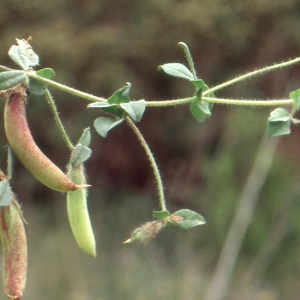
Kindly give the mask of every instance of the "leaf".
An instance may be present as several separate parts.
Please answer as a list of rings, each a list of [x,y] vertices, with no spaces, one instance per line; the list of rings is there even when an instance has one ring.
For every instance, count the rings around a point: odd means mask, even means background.
[[[7,71],[0,73],[0,90],[6,90],[15,86],[18,84],[23,83],[27,84],[28,80],[28,78],[25,72],[24,71],[20,71],[17,70],[13,71]]]
[[[37,75],[44,78],[48,79],[52,79],[55,75],[55,71],[51,68],[43,68],[45,69],[41,69],[36,72],[36,76]]]
[[[94,122],[94,126],[96,130],[102,137],[106,137],[108,132],[109,131],[113,128],[120,124],[124,119],[118,120],[116,121],[110,118],[102,117],[98,117]]]
[[[204,86],[206,90],[207,87],[202,79],[196,79],[198,80],[193,80],[191,81],[195,86],[197,89],[203,89]]]
[[[16,39],[19,46],[15,45],[14,45],[10,48],[8,53],[12,60],[24,70],[28,70],[30,67],[35,66],[39,64],[39,58],[37,54],[35,53],[30,45],[27,41],[23,40]]]
[[[296,109],[298,110],[300,107],[300,89],[299,89],[295,91],[294,91],[289,94],[289,96],[293,101],[294,99]]]
[[[162,70],[169,75],[181,78],[186,79],[190,81],[194,80],[194,77],[190,70],[185,66],[183,64],[177,63],[167,63],[169,64],[165,64],[158,67],[158,70]]]
[[[44,83],[40,82],[39,81],[32,78],[30,78],[28,90],[29,90],[29,92],[35,95],[43,95],[45,93],[46,85]]]
[[[81,144],[77,144],[74,148],[71,154],[70,162],[70,166],[75,167],[81,164],[87,160],[91,155],[92,151],[91,149]]]
[[[90,127],[89,129],[89,127],[85,129],[84,130],[78,142],[78,144],[82,144],[84,146],[89,147],[91,139]]]
[[[186,43],[182,42],[179,42],[178,45],[183,49],[187,59],[189,66],[190,69],[193,73],[193,78],[195,79],[197,78],[196,73],[195,67],[194,64],[192,57],[192,56],[188,47]]]
[[[290,127],[291,121],[290,113],[286,110],[282,108],[278,108],[271,112],[269,119],[268,117],[268,137],[274,137],[289,134],[291,131]]]
[[[87,106],[89,108],[101,108],[115,106],[114,104],[111,104],[107,102],[94,102],[96,103],[92,103]]]
[[[284,122],[280,121],[278,122],[269,122],[268,125],[268,137],[276,137],[278,136],[290,134],[291,131],[290,126],[290,121]]]
[[[203,122],[203,121],[211,116],[211,107],[210,103],[204,101],[200,101],[200,103],[197,99],[197,101],[192,102],[190,106],[190,109],[193,115],[197,120],[199,122]]]
[[[198,89],[196,92],[197,99],[193,102],[191,103],[190,108],[191,111],[193,115],[198,121],[199,122],[203,122],[203,121],[211,116],[211,110],[213,106],[213,103],[202,101],[202,96],[203,88],[205,89],[208,87],[204,84],[203,80],[201,84],[200,80],[197,85],[200,86],[202,85],[202,88]]]
[[[131,84],[129,83],[127,83],[127,86],[125,86],[115,92],[112,96],[108,98],[108,103],[113,104],[117,104],[130,102],[129,91],[130,93]]]
[[[196,226],[202,225],[206,223],[205,219],[199,214],[193,211],[187,209],[183,209],[173,213],[170,217],[170,218],[174,223],[174,220],[178,220],[174,224],[184,229],[190,229]]]
[[[139,122],[142,118],[146,107],[146,103],[145,100],[140,100],[136,101],[132,101],[128,103],[121,103],[120,105],[128,114],[135,122]]]
[[[90,104],[86,107],[91,108],[102,108],[102,110],[106,113],[112,114],[113,115],[119,118],[124,118],[124,110],[120,108],[117,104],[111,104],[107,102],[98,102]]]
[[[45,94],[46,84],[39,81],[35,79],[31,78],[30,79],[30,83],[28,88],[30,93],[34,94],[35,95],[41,95]],[[55,75],[55,73],[53,69],[49,68],[45,68],[36,72],[37,75],[43,77],[43,78],[52,79]]]
[[[104,107],[103,110],[105,112],[113,115],[120,119],[123,119],[125,116],[124,110],[122,108],[115,104],[113,104],[108,107]]]
[[[296,125],[300,124],[300,120],[295,118],[293,118],[292,117],[291,122]]]
[[[9,206],[11,203],[11,190],[9,185],[9,181],[8,180],[4,180],[0,182],[0,209],[1,209],[6,206]]]
[[[153,211],[153,215],[152,213],[153,218],[158,219],[162,219],[166,218],[171,214],[167,211]]]
[[[129,92],[130,92],[131,84],[127,82],[127,85],[116,91],[112,96],[108,98],[107,102],[99,102],[93,103],[88,105],[88,108],[102,108],[104,112],[109,113],[114,115],[120,119],[124,119],[126,117],[126,113],[136,122],[140,121],[142,117],[145,110],[146,105],[144,100],[134,101],[130,101]]]
[[[289,120],[290,120],[290,112],[282,108],[277,108],[271,112],[268,120],[272,122],[278,121],[285,122]]]

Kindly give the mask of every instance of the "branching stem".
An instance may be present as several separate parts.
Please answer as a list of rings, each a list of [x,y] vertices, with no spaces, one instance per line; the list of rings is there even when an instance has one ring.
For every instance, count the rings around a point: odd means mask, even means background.
[[[264,74],[264,73],[281,68],[290,66],[299,62],[300,62],[300,56],[298,58],[285,62],[271,66],[265,67],[235,78],[226,82],[211,88],[203,92],[202,100],[209,102],[216,103],[233,105],[252,106],[264,106],[287,105],[292,105],[294,104],[293,100],[246,100],[224,99],[215,98],[209,97],[205,97],[216,91],[229,86],[236,83],[255,76]],[[66,92],[93,102],[104,102],[108,101],[104,98],[99,97],[68,87],[64,85],[48,79],[39,76],[33,71],[27,71],[28,76],[46,84]],[[157,101],[146,101],[146,105],[149,107],[162,107],[182,105],[188,104],[196,100],[195,96],[191,97],[173,100]],[[189,60],[190,67],[191,67],[194,74],[192,75],[196,76],[193,62],[186,47],[184,43],[181,43],[180,46],[184,49]],[[0,65],[0,69],[7,70],[9,69]]]

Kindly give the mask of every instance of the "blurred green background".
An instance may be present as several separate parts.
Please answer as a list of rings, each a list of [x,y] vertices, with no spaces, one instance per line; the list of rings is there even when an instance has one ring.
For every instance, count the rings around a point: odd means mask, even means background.
[[[173,211],[183,208],[193,209],[205,216],[207,224],[189,231],[172,228],[165,230],[145,247],[138,244],[122,244],[134,228],[151,219],[152,210],[159,210],[153,175],[143,150],[126,124],[115,128],[106,139],[100,138],[92,127],[92,142],[93,156],[86,165],[90,183],[89,206],[97,242],[98,257],[94,260],[81,253],[74,241],[66,218],[65,195],[50,190],[38,183],[15,159],[14,174],[11,183],[22,205],[28,225],[29,260],[28,281],[24,299],[88,300],[95,299],[202,299],[209,300],[232,299],[260,300],[299,299],[300,260],[299,255],[300,212],[299,165],[300,128],[294,128],[291,136],[265,141],[264,136],[270,109],[215,106],[212,117],[201,125],[191,117],[188,107],[164,108],[149,108],[139,126],[154,153],[162,173],[169,209]],[[132,99],[161,100],[190,96],[194,90],[186,82],[165,75],[157,70],[157,66],[169,62],[185,62],[183,52],[176,44],[181,41],[188,44],[193,55],[199,77],[211,86],[254,69],[299,56],[300,44],[300,6],[298,0],[255,0],[249,1],[179,0],[111,1],[81,0],[48,1],[1,0],[0,7],[1,65],[15,67],[6,53],[15,40],[33,36],[32,45],[40,57],[40,68],[51,67],[56,71],[56,81],[99,96],[108,97],[128,82],[132,83]],[[288,97],[289,92],[299,87],[300,67],[296,66],[240,83],[218,93],[220,97],[267,99],[279,99]],[[46,154],[62,168],[68,163],[69,153],[58,131],[47,103],[44,98],[30,96],[27,110],[30,126],[37,143]],[[85,127],[91,126],[100,113],[97,109],[86,110],[86,101],[52,89],[61,117],[72,140],[76,142]],[[237,239],[228,240],[229,228],[240,204],[250,219],[242,218],[232,228],[231,235]],[[227,240],[227,257],[220,263],[220,255]],[[6,150],[1,150],[1,167],[5,168]],[[1,145],[7,144],[2,125],[0,127]],[[256,158],[262,158],[254,167]],[[213,295],[218,289],[221,295]],[[242,229],[247,229],[245,236]]]

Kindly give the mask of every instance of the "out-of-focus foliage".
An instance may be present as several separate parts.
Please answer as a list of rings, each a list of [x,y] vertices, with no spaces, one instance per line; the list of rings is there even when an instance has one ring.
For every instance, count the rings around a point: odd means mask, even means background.
[[[201,228],[188,231],[166,230],[145,248],[121,243],[136,225],[148,220],[153,210],[157,209],[153,177],[144,153],[128,126],[118,126],[105,140],[92,131],[93,156],[86,166],[92,188],[90,194],[91,215],[98,241],[98,256],[96,263],[82,257],[72,240],[65,216],[64,196],[48,190],[35,181],[16,159],[12,185],[24,205],[25,215],[29,223],[29,269],[28,288],[23,299],[34,299],[38,296],[43,299],[201,299],[213,270],[242,190],[257,151],[257,146],[266,126],[269,113],[268,109],[246,109],[215,106],[212,118],[199,125],[191,116],[188,107],[148,109],[139,126],[155,155],[162,173],[170,208],[175,210],[185,207],[198,211],[206,218],[207,224]],[[299,34],[300,22],[298,0],[217,1],[205,0],[98,1],[94,0],[41,1],[3,0],[0,4],[1,65],[15,67],[6,54],[15,39],[33,36],[32,47],[40,55],[40,68],[52,67],[56,73],[55,80],[99,96],[108,97],[127,82],[132,82],[131,94],[133,99],[167,99],[190,95],[194,92],[185,82],[167,76],[157,71],[157,66],[166,63],[177,62],[186,63],[177,42],[187,42],[193,55],[199,77],[210,86],[241,73],[299,55],[300,43]],[[283,137],[279,146],[279,152],[260,197],[238,261],[228,299],[241,299],[241,294],[247,292],[258,299],[297,299],[299,271],[299,196],[297,172],[299,172],[299,130],[294,129],[291,136]],[[61,166],[66,166],[69,154],[54,124],[48,105],[42,97],[30,96],[28,107],[28,116],[35,139],[46,154]],[[283,98],[299,87],[299,67],[294,67],[245,82],[222,91],[219,95],[236,98]],[[87,102],[51,89],[56,100],[63,122],[75,143],[84,128],[91,125],[99,110],[86,110]],[[5,145],[4,128],[0,126],[0,144]],[[1,153],[1,166],[4,167],[6,152]],[[247,284],[258,280],[253,291]],[[251,271],[248,280],[244,270]],[[75,110],[73,103],[79,104]]]

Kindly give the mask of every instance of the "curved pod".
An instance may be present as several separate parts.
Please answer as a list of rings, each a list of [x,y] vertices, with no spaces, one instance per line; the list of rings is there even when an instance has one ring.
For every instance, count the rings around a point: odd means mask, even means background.
[[[96,247],[95,240],[89,216],[87,205],[87,191],[85,187],[76,191],[72,191],[67,193],[67,208],[68,216],[71,228],[76,241],[80,248],[87,254],[93,257],[96,257]],[[68,175],[72,181],[79,185],[86,185],[84,171],[82,164],[80,165],[73,167],[69,170]]]
[[[2,248],[3,262],[2,266],[3,270],[2,274],[4,290],[9,299],[20,299],[22,298],[26,283],[27,267],[27,243],[22,214],[19,206],[13,195],[11,205],[3,208],[0,212],[0,233]]]
[[[6,102],[4,113],[4,122],[6,135],[10,145],[22,163],[32,174],[35,178],[51,189],[63,192],[72,191],[81,188],[74,183],[49,159],[44,155],[34,141],[34,140],[30,131],[26,117],[26,112],[23,89],[22,91],[14,92]]]

